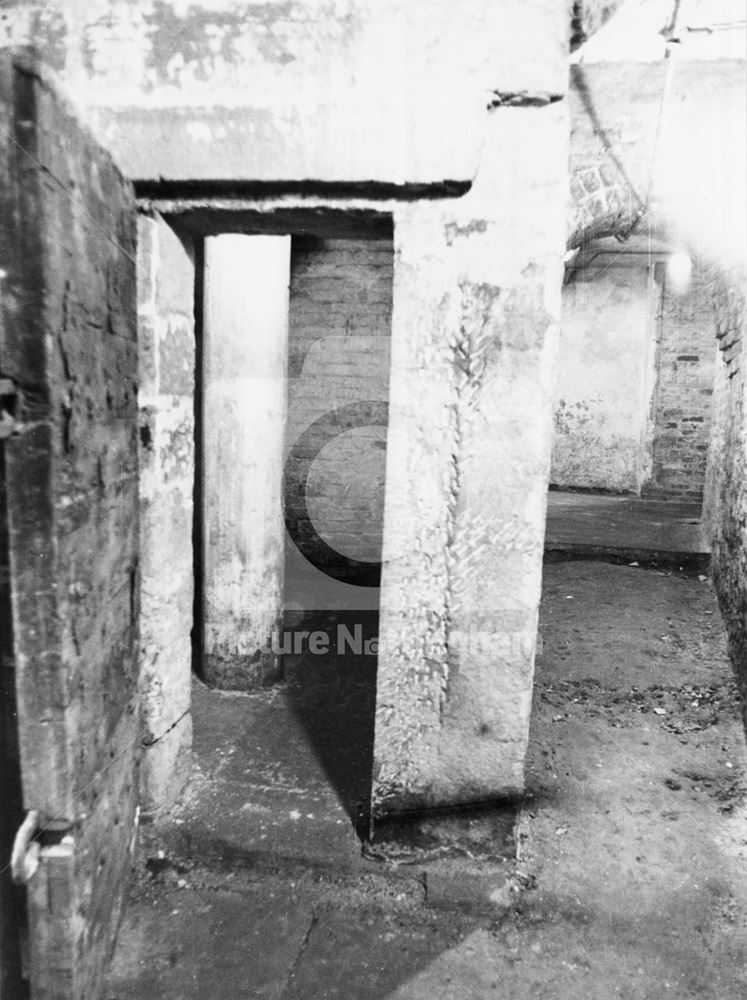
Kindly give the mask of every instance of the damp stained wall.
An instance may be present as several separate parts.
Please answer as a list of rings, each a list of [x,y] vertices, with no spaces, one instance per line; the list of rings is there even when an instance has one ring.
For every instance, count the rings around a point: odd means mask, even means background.
[[[646,259],[611,251],[603,251],[584,269],[577,269],[564,289],[558,372],[554,405],[554,429],[551,482],[556,485],[638,493],[651,472],[650,408],[654,381],[655,300]]]
[[[552,483],[559,486],[639,493],[651,496],[701,500],[703,492],[710,430],[716,347],[708,268],[698,258],[691,262],[691,274],[679,283],[667,274],[668,249],[639,238],[623,249],[611,241],[601,241],[580,255],[581,265],[574,264],[564,291],[558,375],[555,397]]]
[[[234,183],[252,198],[251,183],[271,182],[276,193],[337,198],[336,209],[352,207],[348,191],[324,184],[356,184],[358,195],[390,199],[381,209],[394,218],[393,306],[374,798],[376,811],[483,799],[521,791],[529,722],[550,450],[551,393],[566,224],[568,177],[566,92],[569,10],[554,0],[470,0],[460,5],[440,0],[403,4],[398,0],[316,0],[276,3],[77,1],[47,5],[6,5],[2,29],[8,41],[34,39],[51,59],[81,109],[128,175],[137,180],[199,184]],[[202,208],[216,208],[210,193]]]
[[[474,177],[479,160],[485,107],[491,90],[564,93],[570,13],[552,0],[468,0],[458,5],[440,0],[284,0],[242,3],[219,0],[54,0],[50,3],[8,3],[0,16],[0,43],[32,42],[43,52],[131,178],[379,181],[421,183]]]

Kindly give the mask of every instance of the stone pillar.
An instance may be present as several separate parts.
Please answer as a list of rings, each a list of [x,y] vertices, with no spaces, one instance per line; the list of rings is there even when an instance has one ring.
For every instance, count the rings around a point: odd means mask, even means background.
[[[204,646],[203,669],[206,682],[222,688],[249,690],[279,679],[278,657],[272,652],[272,633],[281,626],[283,591],[284,529],[282,513],[282,468],[285,424],[290,248],[289,236],[249,236],[233,234],[207,238],[205,252],[205,299],[203,365],[203,417],[204,587],[203,616]]]
[[[141,802],[144,810],[154,812],[169,806],[179,793],[189,773],[192,736],[191,691],[194,562],[193,555],[194,411],[195,338],[194,333],[194,264],[191,244],[183,242],[159,214],[138,216],[138,289],[139,417],[141,606],[140,613],[140,682],[144,753],[141,774]]]
[[[390,413],[388,435],[373,800],[373,816],[415,808],[482,801],[521,792],[530,713],[550,454],[553,381],[566,231],[567,147],[565,109],[560,103],[543,108],[499,108],[490,113],[481,169],[469,194],[460,199],[402,205],[395,215],[395,256]]]

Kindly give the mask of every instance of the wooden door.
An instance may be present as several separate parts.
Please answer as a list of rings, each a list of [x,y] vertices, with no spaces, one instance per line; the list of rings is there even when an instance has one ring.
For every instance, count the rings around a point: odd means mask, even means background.
[[[12,981],[14,935],[24,911],[27,928],[24,968],[33,1000],[95,999],[125,891],[137,818],[137,770],[140,740],[137,704],[137,354],[135,308],[135,213],[132,189],[54,89],[30,53],[0,54],[0,474],[3,478],[0,509],[0,597],[5,775],[12,789],[15,771],[20,791],[9,799],[14,825],[30,813],[31,846],[17,858],[16,881],[23,883],[21,901],[5,891],[1,939],[10,959],[2,1000],[18,995]]]

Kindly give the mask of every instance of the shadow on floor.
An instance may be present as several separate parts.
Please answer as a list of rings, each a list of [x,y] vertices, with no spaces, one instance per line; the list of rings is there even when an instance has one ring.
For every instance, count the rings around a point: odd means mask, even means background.
[[[378,612],[370,610],[326,610],[305,613],[302,620],[286,631],[286,641],[294,640],[297,651],[284,654],[285,698],[308,743],[359,835],[365,837],[369,829],[373,757],[377,658],[376,651],[379,617]]]
[[[538,664],[527,767],[527,791],[516,836],[520,856],[504,889],[490,889],[491,910],[472,891],[498,867],[480,858],[472,870],[440,870],[437,863],[377,867],[361,859],[361,849],[338,797],[354,802],[369,768],[361,765],[371,746],[371,731],[355,728],[374,715],[365,695],[364,670],[335,677],[329,662],[289,664],[288,684],[251,695],[195,688],[195,770],[192,789],[180,809],[170,811],[160,828],[141,829],[141,864],[103,996],[108,1000],[350,1000],[485,1000],[490,997],[520,1000],[625,997],[629,1000],[733,1000],[747,995],[747,758],[738,700],[714,595],[707,581],[669,571],[571,560],[546,566],[540,619],[544,650]],[[502,857],[489,815],[460,848]],[[423,826],[409,829],[416,847],[427,853],[441,846]],[[343,735],[350,762],[343,759],[337,742]]]

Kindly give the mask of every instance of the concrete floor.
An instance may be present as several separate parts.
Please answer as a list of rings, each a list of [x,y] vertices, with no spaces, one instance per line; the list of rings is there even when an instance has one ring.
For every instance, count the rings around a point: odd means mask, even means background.
[[[351,828],[370,744],[370,677],[318,666],[316,679],[300,667],[278,691],[249,696],[197,695],[198,769],[190,796],[166,823],[144,829],[141,864],[108,979],[105,1000],[237,1000],[247,998],[274,1000],[433,1000],[630,998],[734,1000],[747,994],[747,757],[720,620],[710,586],[693,574],[583,560],[548,564],[541,613],[542,654],[538,661],[526,796],[517,813],[500,806],[458,819],[430,817],[399,853],[395,839],[360,851]],[[304,700],[331,723],[314,729]]]
[[[346,620],[353,630],[353,618],[362,623],[366,640],[377,634],[376,613],[313,612],[297,623],[297,629],[312,628],[329,636],[332,655],[316,656],[308,652],[284,657],[285,682],[258,695],[211,690],[195,679],[193,687],[195,774],[189,790],[163,830],[176,850],[202,856],[216,852],[259,865],[298,860],[324,866],[354,866],[360,860],[360,843],[354,827],[365,823],[373,757],[376,657],[337,655],[337,628]]]
[[[700,504],[680,501],[647,499],[638,497],[565,492],[551,490],[548,495],[548,504],[545,547],[546,551],[593,556],[604,555],[630,559],[680,561],[694,567],[707,568],[709,548],[702,525]]]

